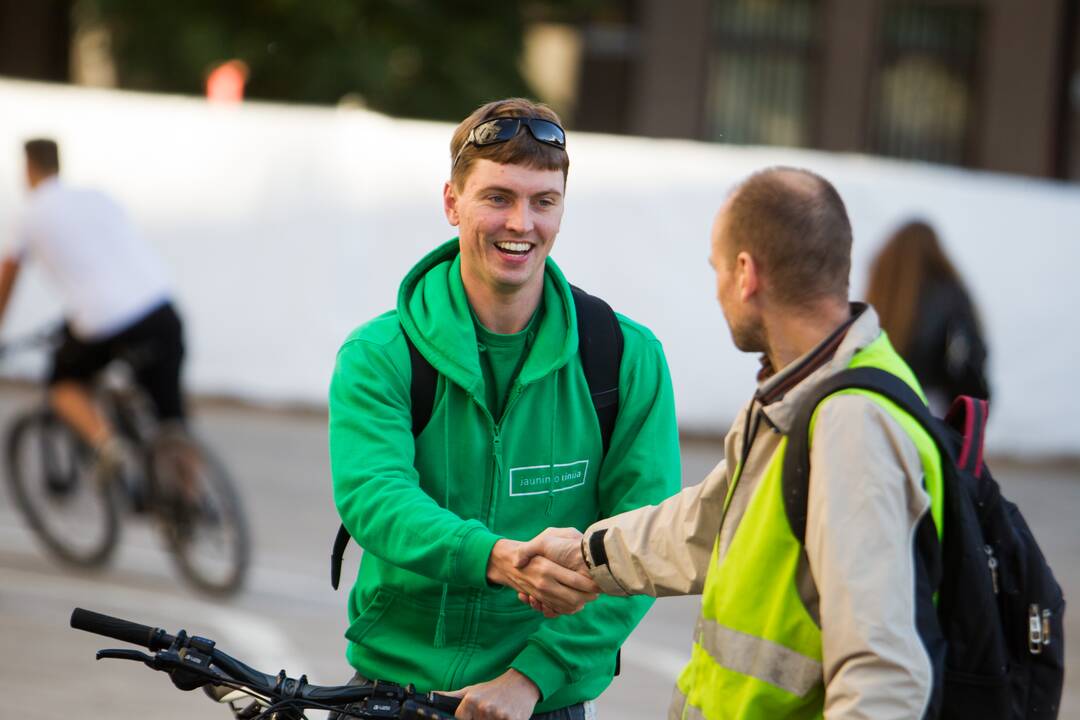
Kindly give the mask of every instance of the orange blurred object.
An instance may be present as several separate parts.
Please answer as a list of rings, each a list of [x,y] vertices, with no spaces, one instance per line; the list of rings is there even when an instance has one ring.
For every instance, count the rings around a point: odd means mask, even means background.
[[[244,88],[249,72],[247,64],[240,60],[229,60],[215,67],[209,74],[206,81],[206,91],[207,99],[212,102],[229,103],[238,103],[243,100]]]

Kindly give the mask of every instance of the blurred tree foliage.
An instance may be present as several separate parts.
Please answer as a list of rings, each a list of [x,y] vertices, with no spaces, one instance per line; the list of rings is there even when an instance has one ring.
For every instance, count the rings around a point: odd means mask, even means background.
[[[486,100],[530,92],[518,68],[527,13],[537,9],[512,0],[492,3],[479,0],[187,0],[180,2],[148,2],[144,0],[78,0],[75,5],[76,21],[104,25],[110,32],[120,86],[126,88],[201,94],[207,71],[223,60],[242,59],[251,69],[245,95],[257,99],[334,104],[347,94],[356,94],[371,108],[396,115],[455,121]],[[603,4],[605,0],[547,0],[540,9],[543,15],[577,16]]]

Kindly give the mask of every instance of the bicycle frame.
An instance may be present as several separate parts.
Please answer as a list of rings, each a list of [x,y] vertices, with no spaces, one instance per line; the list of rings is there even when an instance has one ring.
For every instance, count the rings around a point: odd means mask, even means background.
[[[147,446],[152,442],[158,430],[159,424],[151,408],[150,401],[134,379],[134,370],[127,360],[119,359],[109,364],[99,375],[94,384],[95,395],[105,414],[112,423],[117,432],[139,446]]]

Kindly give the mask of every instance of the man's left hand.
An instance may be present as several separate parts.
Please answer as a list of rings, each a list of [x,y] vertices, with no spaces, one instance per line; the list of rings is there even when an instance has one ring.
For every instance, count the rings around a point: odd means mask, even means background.
[[[453,692],[440,692],[440,694],[463,698],[454,716],[460,720],[529,720],[540,697],[539,688],[526,676],[514,669],[510,669],[494,680],[469,686]]]

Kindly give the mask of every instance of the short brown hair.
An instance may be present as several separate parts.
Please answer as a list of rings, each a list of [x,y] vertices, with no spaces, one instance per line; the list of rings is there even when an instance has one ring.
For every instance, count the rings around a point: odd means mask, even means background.
[[[823,298],[837,298],[847,301],[851,260],[852,231],[843,201],[835,189],[827,180],[808,170],[784,167],[775,167],[756,172],[732,191],[726,212],[726,231],[729,259],[733,260],[740,251],[748,251],[760,267],[770,293],[783,305],[795,306]]]
[[[36,169],[43,172],[53,174],[58,173],[60,168],[58,144],[53,140],[45,138],[36,138],[24,142],[24,148],[27,161]]]
[[[559,116],[548,106],[523,98],[510,98],[487,103],[474,111],[458,125],[453,134],[450,145],[451,162],[457,158],[451,170],[451,182],[457,187],[461,187],[473,163],[480,158],[503,164],[515,164],[543,170],[561,170],[566,180],[569,164],[567,150],[538,142],[524,128],[510,141],[480,147],[472,145],[463,148],[472,129],[483,122],[499,117],[539,118],[562,125]]]

